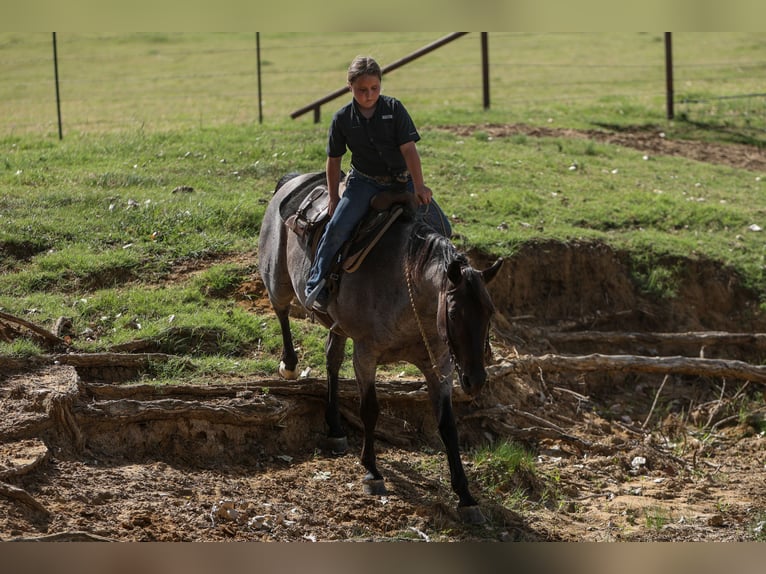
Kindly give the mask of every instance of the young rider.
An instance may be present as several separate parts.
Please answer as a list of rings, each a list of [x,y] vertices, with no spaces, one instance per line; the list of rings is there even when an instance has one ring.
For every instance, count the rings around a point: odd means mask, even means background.
[[[399,100],[381,94],[382,73],[378,64],[370,57],[358,56],[352,62],[348,70],[347,80],[353,99],[334,114],[330,125],[327,146],[326,175],[329,197],[329,213],[331,217],[320,240],[306,286],[306,306],[325,313],[329,295],[326,285],[326,277],[342,246],[349,238],[369,207],[371,198],[378,192],[406,185],[407,190],[416,195],[419,216],[445,236],[451,236],[451,228],[448,219],[433,199],[432,191],[424,182],[420,158],[416,145],[420,137],[408,112]],[[348,148],[351,152],[351,167],[345,181],[346,187],[342,198],[339,194],[342,157]]]

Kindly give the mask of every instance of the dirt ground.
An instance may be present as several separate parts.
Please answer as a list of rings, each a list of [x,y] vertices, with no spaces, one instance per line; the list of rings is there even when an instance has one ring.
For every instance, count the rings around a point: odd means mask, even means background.
[[[644,372],[627,369],[563,370],[537,358],[595,353],[656,357],[705,357],[761,364],[761,338],[703,344],[685,339],[578,339],[577,333],[763,332],[766,319],[758,314],[755,296],[739,286],[737,278],[715,262],[685,262],[686,280],[676,301],[659,303],[643,299],[631,286],[624,257],[602,245],[531,245],[507,262],[491,290],[500,313],[493,335],[492,379],[485,394],[471,401],[456,388],[454,400],[468,478],[487,520],[482,526],[463,525],[457,514],[446,463],[420,381],[391,375],[379,381],[382,412],[377,452],[389,493],[381,498],[362,494],[359,425],[353,381],[342,382],[342,411],[349,433],[349,451],[335,455],[324,445],[323,381],[309,378],[294,383],[275,379],[211,381],[196,388],[161,389],[141,384],[122,371],[110,381],[106,372],[62,363],[0,372],[0,540],[222,541],[737,541],[766,539],[766,437],[764,433],[764,379]],[[658,154],[671,153],[766,172],[764,152],[745,146],[673,142],[649,133],[600,134],[565,131],[558,135],[598,138]],[[469,455],[479,447],[507,439],[523,444],[534,454],[534,471],[491,471]],[[267,312],[257,280],[237,292],[240,303],[256,312]],[[520,126],[480,126],[497,137],[523,132],[533,137],[554,133]],[[469,254],[481,268],[482,253]],[[178,270],[179,280],[192,270]]]

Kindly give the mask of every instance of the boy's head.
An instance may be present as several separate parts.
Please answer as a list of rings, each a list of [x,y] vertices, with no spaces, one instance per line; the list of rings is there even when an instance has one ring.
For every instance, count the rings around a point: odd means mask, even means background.
[[[381,69],[377,62],[372,58],[367,56],[357,56],[351,63],[348,69],[347,79],[349,84],[353,84],[357,79],[363,76],[370,75],[377,77],[378,81],[382,79],[382,74]]]
[[[382,72],[376,61],[370,57],[358,56],[352,62],[348,71],[348,85],[354,99],[359,107],[366,116],[370,117],[374,110],[381,92],[381,82]]]

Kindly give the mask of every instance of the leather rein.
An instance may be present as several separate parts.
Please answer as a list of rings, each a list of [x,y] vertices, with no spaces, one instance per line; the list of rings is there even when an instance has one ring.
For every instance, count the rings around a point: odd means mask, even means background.
[[[430,344],[414,300],[414,294],[412,285],[411,268],[408,260],[405,265],[405,275],[410,303],[416,320],[421,337],[428,354],[432,369],[437,378],[440,378],[440,373]],[[447,323],[447,314],[446,310],[447,302],[447,293],[439,293],[439,305],[444,309],[440,308],[437,314],[437,330],[442,333],[449,350],[450,360],[455,366],[457,364],[449,335]],[[440,325],[443,320],[444,325]]]

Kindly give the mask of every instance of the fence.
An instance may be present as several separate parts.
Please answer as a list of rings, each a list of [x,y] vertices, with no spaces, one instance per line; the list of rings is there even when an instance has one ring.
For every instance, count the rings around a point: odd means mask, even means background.
[[[384,67],[444,35],[436,33],[249,33],[166,33],[104,34],[58,33],[55,70],[51,33],[0,33],[0,136],[27,134],[57,135],[56,86],[60,87],[60,110],[64,134],[143,130],[159,131],[229,124],[280,124],[312,120],[308,117],[289,120],[290,114],[342,86],[348,61],[359,52],[373,54]],[[572,34],[490,33],[488,76],[492,110],[515,122],[543,117],[567,106],[635,105],[655,109],[660,118],[665,115],[667,87],[664,34],[592,33]],[[701,103],[715,101],[718,108],[737,98],[753,102],[744,113],[763,114],[763,79],[766,75],[766,35],[761,33],[673,33],[674,78],[676,113],[699,113]],[[383,90],[399,97],[413,110],[423,114],[456,114],[483,110],[480,35],[472,32],[386,76]]]

